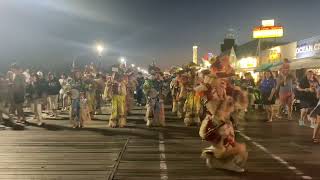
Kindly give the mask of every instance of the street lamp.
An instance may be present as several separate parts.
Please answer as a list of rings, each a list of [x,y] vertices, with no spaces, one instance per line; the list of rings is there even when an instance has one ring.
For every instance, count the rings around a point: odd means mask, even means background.
[[[102,51],[103,53],[104,47],[102,45],[98,45],[97,44],[96,49],[100,57],[102,56]]]
[[[98,67],[99,65],[99,71],[100,69],[102,64],[101,60],[102,62],[102,53],[104,49],[104,47],[100,44],[99,43],[96,47],[96,49],[98,53],[99,59],[98,58],[99,63]]]
[[[126,68],[126,61],[125,57],[121,57],[120,60],[121,64],[124,64]]]
[[[135,66],[135,64],[131,64],[132,68],[136,67]]]
[[[140,67],[137,68],[139,72],[141,69]]]

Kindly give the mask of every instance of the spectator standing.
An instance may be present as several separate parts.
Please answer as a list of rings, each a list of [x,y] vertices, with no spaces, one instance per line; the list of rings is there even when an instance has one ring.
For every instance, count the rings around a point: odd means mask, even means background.
[[[11,117],[8,111],[6,110],[5,106],[7,99],[9,91],[8,86],[8,82],[5,77],[6,76],[0,75],[0,123],[3,123],[3,117],[2,115],[4,114],[8,116],[10,120],[11,118]]]
[[[295,82],[295,78],[290,72],[290,67],[289,63],[287,59],[285,59],[283,64],[280,70],[280,74],[278,78],[277,79],[277,88],[279,91],[279,95],[280,105],[278,117],[280,117],[281,110],[287,108],[288,115],[288,119],[291,120],[292,120],[292,109],[294,96],[293,89]]]
[[[313,143],[318,144],[316,143],[320,143],[320,138],[319,140],[320,136],[320,86],[318,86],[316,92],[318,100],[318,103],[316,107],[311,111],[310,116],[311,118],[315,119],[314,121],[313,128],[313,132],[312,139]]]
[[[31,104],[31,109],[33,110],[34,116],[34,120],[35,118],[38,122],[37,121],[38,126],[41,126],[43,124],[42,107],[43,102],[44,98],[43,99],[46,89],[47,91],[47,84],[45,81],[41,81],[38,75],[34,73],[35,74],[32,74],[30,78],[30,82],[27,87],[27,91],[29,95]]]
[[[54,73],[48,73],[48,103],[49,107],[48,108],[51,117],[57,118],[58,114],[57,109],[58,111],[58,103],[59,93],[61,89],[61,86],[59,80],[52,74]]]
[[[266,110],[268,119],[268,122],[272,122],[273,118],[273,114],[272,105],[276,104],[275,103],[276,98],[275,94],[276,86],[276,81],[273,76],[272,74],[273,73],[269,71],[264,73],[264,77],[262,81],[261,80],[260,88],[262,100],[262,104],[263,104]]]
[[[67,102],[68,96],[67,98],[67,93],[68,89],[67,91],[68,81],[67,76],[63,73],[60,78],[59,81],[61,88],[59,92],[59,100],[62,105],[62,111],[68,110],[67,109],[68,104]]]
[[[298,99],[300,100],[301,113],[300,116],[299,125],[301,126],[305,125],[305,122],[307,117],[308,111],[312,108],[316,106],[317,102],[316,94],[315,89],[313,85],[314,84],[318,82],[314,76],[314,72],[312,70],[308,70],[306,73],[305,77],[304,77],[300,80],[298,85],[296,94]]]
[[[24,76],[22,73],[22,68],[16,64],[12,64],[11,69],[14,74],[13,83],[12,82],[13,98],[13,109],[14,113],[16,110],[18,119],[17,122],[20,123],[24,123],[26,122],[25,117],[23,110],[23,104],[25,100],[25,89],[26,85]]]

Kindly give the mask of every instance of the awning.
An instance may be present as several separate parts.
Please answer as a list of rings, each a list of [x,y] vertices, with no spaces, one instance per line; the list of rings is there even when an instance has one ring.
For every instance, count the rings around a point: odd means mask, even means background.
[[[320,66],[320,58],[306,58],[304,59],[298,59],[290,63],[290,69],[293,70],[307,68],[319,68]],[[281,67],[282,64],[278,64],[280,65],[277,65],[271,68],[272,71],[278,71]]]
[[[263,72],[268,70],[274,65],[271,63],[265,63],[267,64],[263,64],[258,67],[253,71],[257,72]]]

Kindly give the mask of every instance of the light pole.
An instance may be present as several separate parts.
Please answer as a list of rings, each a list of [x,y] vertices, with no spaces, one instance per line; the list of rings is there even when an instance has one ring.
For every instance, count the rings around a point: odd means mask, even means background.
[[[126,68],[126,59],[123,57],[121,57],[120,60],[121,64],[123,64]]]
[[[96,49],[98,53],[98,56],[99,60],[98,58],[99,63],[98,67],[100,71],[101,69],[102,61],[101,63],[102,59],[102,52],[104,51],[104,47],[100,44],[99,43],[96,47]]]

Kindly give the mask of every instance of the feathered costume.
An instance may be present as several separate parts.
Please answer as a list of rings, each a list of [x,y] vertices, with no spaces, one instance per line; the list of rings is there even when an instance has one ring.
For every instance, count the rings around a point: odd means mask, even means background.
[[[75,69],[75,74],[79,74],[78,77],[73,79],[70,84],[70,90],[69,94],[71,95],[70,117],[70,120],[73,125],[74,128],[82,128],[83,126],[84,120],[85,120],[82,115],[82,112],[84,108],[81,102],[81,93],[85,92],[86,90],[86,89],[85,85],[80,76],[80,71],[76,71]]]
[[[210,147],[204,149],[201,156],[206,159],[207,166],[211,168],[216,168],[229,170],[237,172],[243,172],[244,170],[248,154],[246,150],[246,145],[236,142],[233,124],[233,121],[239,120],[241,112],[247,107],[248,102],[246,94],[237,87],[232,87],[229,82],[229,78],[234,73],[226,58],[221,58],[213,61],[211,69],[211,74],[205,75],[202,83],[194,89],[200,96],[205,115],[200,128],[199,134],[202,139],[211,143]]]
[[[114,128],[118,126],[123,128],[126,124],[126,101],[127,85],[127,81],[125,80],[125,76],[119,72],[113,72],[113,74],[112,79],[107,82],[105,88],[104,97],[111,99],[112,106],[112,110],[108,126]]]
[[[143,90],[147,98],[147,103],[146,107],[147,107],[146,115],[145,119],[147,123],[146,125],[149,127],[152,126],[165,126],[165,122],[164,103],[164,98],[162,92],[163,85],[163,81],[160,77],[160,69],[154,66],[150,66],[149,69],[150,75],[151,73],[151,78],[146,80],[143,87]]]

